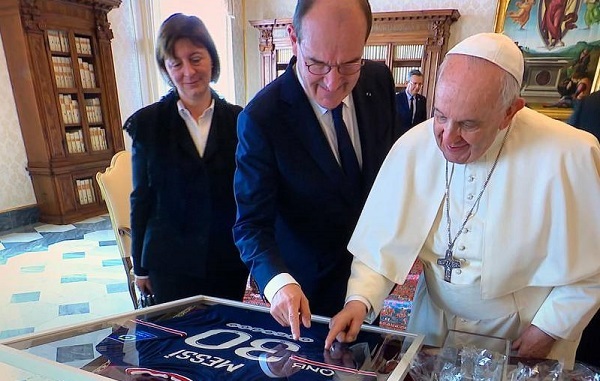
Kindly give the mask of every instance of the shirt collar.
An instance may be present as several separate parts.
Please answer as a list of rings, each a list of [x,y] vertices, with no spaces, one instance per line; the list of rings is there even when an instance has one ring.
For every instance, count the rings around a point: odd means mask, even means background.
[[[202,114],[198,119],[199,120],[200,120],[207,117],[212,117],[214,110],[215,101],[214,98],[211,98],[211,102],[209,106],[209,107],[206,108]],[[187,116],[191,118],[193,118],[191,114],[180,99],[177,102],[178,109],[179,113],[182,117]]]

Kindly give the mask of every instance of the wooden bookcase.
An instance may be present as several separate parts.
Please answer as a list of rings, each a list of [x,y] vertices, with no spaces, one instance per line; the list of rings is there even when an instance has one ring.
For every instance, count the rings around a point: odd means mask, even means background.
[[[124,148],[111,45],[112,34],[106,13],[120,5],[121,0],[2,0],[0,7],[0,30],[28,161],[27,169],[31,177],[42,223],[69,223],[105,212],[106,208],[95,179],[95,174],[108,166],[113,155]]]
[[[447,50],[447,45],[450,34],[450,25],[461,17],[457,9],[441,9],[435,10],[387,12],[373,14],[373,26],[362,57],[383,62],[389,67],[395,79],[397,92],[405,88],[408,71],[415,68],[420,69],[424,75],[424,86],[422,93],[428,98],[428,108],[431,112],[437,70]],[[286,28],[292,22],[291,18],[274,19],[250,21],[250,24],[260,32],[259,39],[260,62],[262,87],[266,85],[282,73],[285,69],[292,55],[291,45]]]

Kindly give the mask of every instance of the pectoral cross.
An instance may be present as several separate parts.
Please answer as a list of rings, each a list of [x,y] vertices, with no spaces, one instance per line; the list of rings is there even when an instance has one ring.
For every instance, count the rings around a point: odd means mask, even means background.
[[[453,258],[452,248],[447,248],[444,258],[439,258],[436,263],[444,267],[444,280],[449,283],[451,282],[452,269],[460,268],[460,261]]]

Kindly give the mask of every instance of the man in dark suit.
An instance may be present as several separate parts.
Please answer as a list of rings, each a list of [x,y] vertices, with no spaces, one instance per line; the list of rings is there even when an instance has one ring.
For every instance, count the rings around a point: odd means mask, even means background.
[[[596,138],[600,140],[600,91],[592,93],[575,104],[573,112],[568,121],[569,124],[576,127],[587,131],[593,134]]]
[[[402,135],[411,128],[427,119],[426,101],[426,97],[420,94],[423,84],[423,74],[418,69],[410,70],[407,80],[408,80],[406,90],[396,93],[396,107],[397,119],[398,137]]]
[[[593,134],[596,138],[600,140],[600,91],[596,91],[575,104],[573,112],[567,123],[573,126],[585,130]],[[590,322],[584,331],[576,355],[576,359],[595,366],[600,367],[600,357],[598,354],[598,343],[600,343],[600,310]]]
[[[299,338],[299,323],[309,326],[311,313],[331,316],[343,307],[352,258],[346,247],[364,202],[380,166],[393,142],[394,128],[394,83],[389,70],[385,65],[361,59],[372,21],[368,0],[341,1],[337,0],[304,1],[298,0],[292,24],[288,27],[294,56],[284,74],[260,91],[238,117],[239,145],[236,153],[237,165],[234,181],[238,215],[233,231],[243,261],[247,264],[262,293],[271,304],[271,314],[282,325],[291,326],[293,335]]]

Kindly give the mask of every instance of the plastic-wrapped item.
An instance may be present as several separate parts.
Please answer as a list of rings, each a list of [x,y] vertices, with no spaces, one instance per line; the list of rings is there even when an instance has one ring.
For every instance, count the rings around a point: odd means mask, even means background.
[[[565,370],[560,362],[552,360],[547,361],[543,361],[533,365],[526,365],[520,362],[518,363],[517,367],[508,374],[508,381],[600,381],[600,371],[577,362],[572,370]]]
[[[481,349],[469,346],[463,348],[460,352],[461,368],[461,372],[467,379],[471,379],[475,381],[481,381],[494,380],[501,381],[503,376],[503,372],[507,359],[505,355],[485,349]]]
[[[532,365],[526,365],[520,362],[516,365],[518,366],[508,374],[508,380],[513,381],[531,381],[535,380],[544,381],[558,381],[562,370],[562,364],[555,361],[545,361]]]
[[[410,373],[415,381],[441,380],[448,381],[466,380],[471,381],[502,381],[505,375],[510,344],[508,340],[501,338],[454,330],[450,330],[441,349],[422,350],[412,362]]]
[[[463,364],[457,365],[449,361],[453,353],[458,353],[447,349],[422,349],[412,361],[410,369],[410,375],[413,381],[456,381],[502,379],[495,376],[489,378],[483,373],[477,374],[474,370],[472,378],[468,377]],[[573,370],[565,370],[559,361],[551,360],[534,361],[525,359],[524,363],[519,361],[516,365],[510,366],[506,380],[511,381],[600,381],[600,369],[594,368],[581,363],[576,363]],[[480,357],[484,365],[476,368],[482,371],[488,369],[486,360]]]
[[[433,374],[439,374],[440,369],[435,372],[434,368],[437,358],[437,350],[427,349],[423,349],[415,355],[411,363],[409,371],[409,374],[414,381],[423,381],[438,380],[438,377],[433,378]]]
[[[410,374],[414,381],[427,381],[431,380],[440,381],[460,381],[464,380],[481,381],[501,381],[504,373],[503,371],[506,363],[506,356],[496,352],[484,349],[480,349],[475,347],[466,347],[462,348],[444,347],[435,354],[431,351],[423,350],[415,357],[411,365]]]
[[[600,369],[588,366],[580,363],[576,363],[573,370],[565,372],[568,378],[565,378],[565,380],[588,381],[600,381]]]

